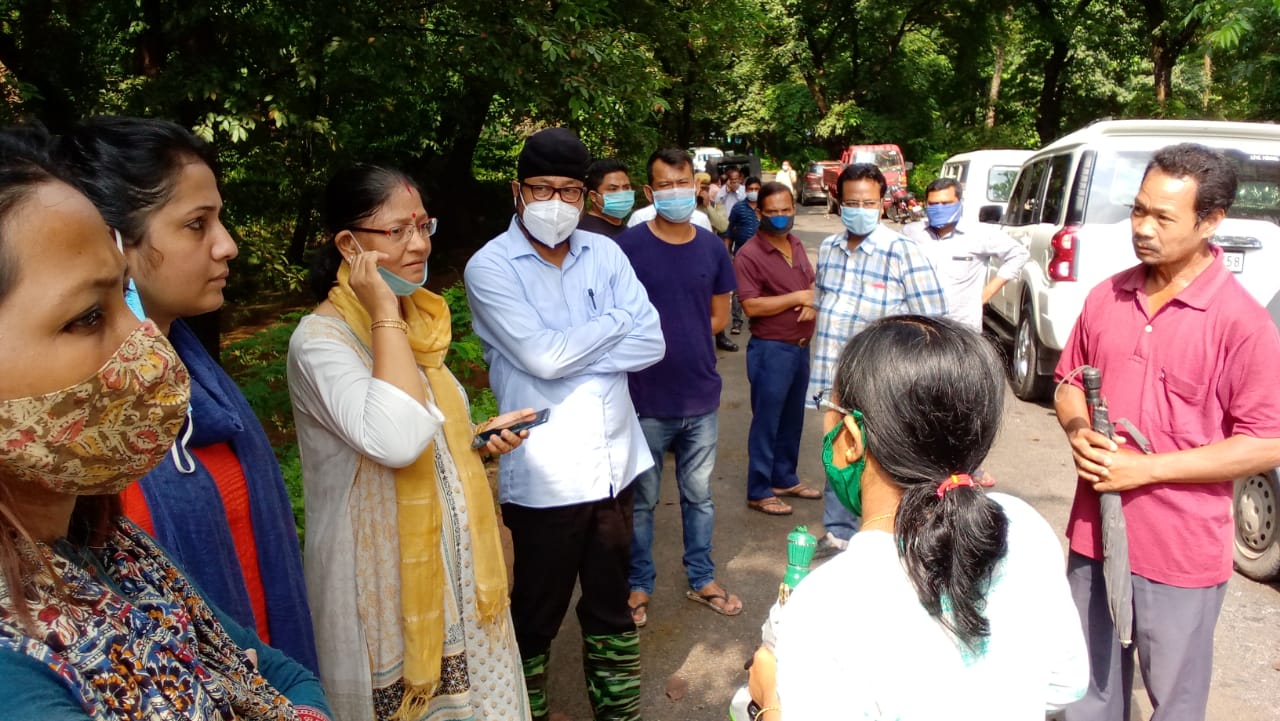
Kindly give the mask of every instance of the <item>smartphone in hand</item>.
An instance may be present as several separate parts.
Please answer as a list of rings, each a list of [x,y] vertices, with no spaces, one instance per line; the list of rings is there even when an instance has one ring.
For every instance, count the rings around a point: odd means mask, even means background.
[[[536,413],[533,419],[519,422],[504,428],[492,428],[482,431],[475,436],[472,443],[472,449],[482,449],[489,441],[493,437],[500,434],[504,430],[509,430],[513,433],[518,434],[523,431],[533,428],[546,422],[549,417],[549,409],[542,409]]]

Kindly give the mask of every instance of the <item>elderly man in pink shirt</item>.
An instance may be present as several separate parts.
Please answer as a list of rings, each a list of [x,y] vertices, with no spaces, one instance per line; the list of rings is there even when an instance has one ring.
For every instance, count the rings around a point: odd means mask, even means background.
[[[1088,642],[1091,665],[1090,687],[1085,697],[1067,708],[1067,720],[1127,721],[1136,648],[1156,721],[1203,720],[1210,686],[1214,628],[1232,569],[1232,479],[1280,465],[1280,398],[1272,369],[1280,353],[1280,337],[1268,314],[1226,269],[1211,239],[1234,199],[1237,183],[1234,167],[1217,150],[1186,143],[1157,151],[1147,168],[1131,214],[1133,245],[1140,264],[1105,281],[1091,291],[1056,369],[1061,380],[1086,363],[1099,369],[1112,420],[1126,417],[1149,442],[1149,453],[1138,452],[1142,440],[1122,431],[1115,442],[1091,430],[1083,389],[1074,384],[1060,386],[1055,402],[1057,416],[1070,442],[1079,478],[1067,529],[1070,545],[1068,577]],[[1134,644],[1122,650],[1109,614],[1103,578],[1098,493],[1120,492],[1128,531],[1134,614]]]

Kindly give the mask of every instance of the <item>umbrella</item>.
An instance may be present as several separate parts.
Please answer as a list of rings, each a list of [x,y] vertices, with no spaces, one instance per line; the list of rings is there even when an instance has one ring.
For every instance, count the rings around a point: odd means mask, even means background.
[[[1116,633],[1122,646],[1127,648],[1132,642],[1132,586],[1126,525],[1120,495],[1115,492],[1104,492],[1099,495],[1103,551],[1103,574],[1110,613]],[[1110,421],[1107,405],[1100,392],[1101,382],[1099,369],[1087,366],[1083,369],[1082,377],[1093,430],[1110,438],[1113,434],[1113,427]]]

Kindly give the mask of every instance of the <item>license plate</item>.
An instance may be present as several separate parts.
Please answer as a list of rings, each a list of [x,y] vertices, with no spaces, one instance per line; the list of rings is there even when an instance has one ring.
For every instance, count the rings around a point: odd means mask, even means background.
[[[1224,264],[1228,270],[1234,273],[1241,273],[1244,269],[1244,252],[1223,251],[1223,260]]]

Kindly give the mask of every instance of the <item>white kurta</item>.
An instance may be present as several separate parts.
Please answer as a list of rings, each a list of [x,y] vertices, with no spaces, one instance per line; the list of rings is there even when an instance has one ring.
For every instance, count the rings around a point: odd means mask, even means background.
[[[305,571],[316,636],[321,680],[338,721],[382,721],[395,708],[375,708],[375,689],[387,689],[400,681],[403,655],[400,615],[400,567],[394,470],[414,462],[433,440],[442,517],[441,550],[449,586],[445,594],[445,641],[441,689],[424,718],[436,721],[463,719],[524,721],[530,718],[520,661],[509,614],[484,627],[477,622],[474,575],[465,495],[442,431],[444,419],[430,398],[425,407],[393,385],[371,377],[372,355],[342,320],[312,314],[303,318],[289,343],[288,378],[303,469],[306,516]]]
[[[1009,518],[1008,553],[995,569],[984,612],[992,630],[984,652],[974,655],[961,648],[921,604],[896,551],[892,534],[869,530],[854,535],[848,548],[801,581],[780,613],[777,627],[778,689],[786,721],[825,721],[832,718],[922,721],[942,719],[984,721],[1042,721],[1047,710],[1059,708],[1083,695],[1088,679],[1088,663],[1080,621],[1067,585],[1062,547],[1046,521],[1026,503],[1009,495],[992,493]]]

